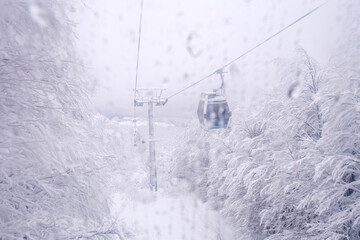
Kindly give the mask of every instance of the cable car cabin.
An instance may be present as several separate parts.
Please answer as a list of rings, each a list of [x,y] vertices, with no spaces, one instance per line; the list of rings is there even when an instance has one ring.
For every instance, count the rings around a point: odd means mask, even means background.
[[[201,95],[197,113],[200,122],[205,128],[210,129],[227,128],[228,126],[231,115],[227,101],[225,96],[217,95],[214,91],[209,93],[202,93]]]

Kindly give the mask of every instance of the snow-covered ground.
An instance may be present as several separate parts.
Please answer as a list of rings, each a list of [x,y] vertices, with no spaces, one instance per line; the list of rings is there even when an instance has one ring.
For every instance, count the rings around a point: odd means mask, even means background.
[[[126,224],[128,229],[135,234],[134,239],[141,240],[196,240],[200,239],[215,240],[231,240],[236,239],[231,225],[221,218],[218,213],[212,210],[205,204],[192,195],[170,196],[160,191],[160,192],[153,194],[148,193],[147,199],[142,198],[142,200],[128,199],[121,198],[119,195],[115,196],[116,204],[113,209],[114,214],[119,214],[123,219]]]
[[[177,137],[180,132],[184,130],[180,120],[176,121],[165,121],[163,122],[155,121],[156,150],[158,175],[158,183],[159,191],[155,193],[151,193],[146,187],[147,183],[147,177],[145,171],[137,171],[133,174],[133,178],[139,182],[142,189],[136,189],[130,194],[125,195],[120,192],[114,193],[112,201],[113,203],[111,211],[115,218],[120,217],[130,232],[134,233],[134,239],[141,240],[197,240],[201,239],[212,240],[231,240],[236,239],[234,230],[228,222],[221,217],[219,213],[211,209],[207,204],[203,203],[193,194],[188,192],[186,183],[176,179],[170,179],[169,176],[171,158],[171,153],[176,149]],[[146,162],[148,156],[147,135],[147,124],[145,120],[139,119],[137,124],[141,137],[144,142],[133,148],[144,160],[139,162]],[[132,128],[132,123],[130,119],[125,118],[119,120],[119,124],[125,127]],[[144,166],[138,166],[144,170]]]

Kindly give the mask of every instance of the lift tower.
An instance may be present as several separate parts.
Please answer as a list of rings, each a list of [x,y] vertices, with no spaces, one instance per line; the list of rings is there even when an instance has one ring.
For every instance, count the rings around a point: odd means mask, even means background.
[[[158,106],[162,106],[167,103],[167,99],[161,98],[162,93],[165,89],[156,88],[152,89],[136,89],[135,94],[134,107],[141,107],[147,103],[148,105],[148,111],[149,133],[149,163],[148,161],[149,167],[149,181],[150,179],[149,185],[151,191],[157,191],[157,172],[156,168],[155,147],[154,131],[153,120],[153,105]]]

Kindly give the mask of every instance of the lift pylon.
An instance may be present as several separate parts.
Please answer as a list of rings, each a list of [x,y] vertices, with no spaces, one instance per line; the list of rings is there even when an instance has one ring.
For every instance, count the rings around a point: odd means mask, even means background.
[[[149,185],[151,191],[157,191],[157,171],[156,167],[155,148],[154,130],[153,121],[153,105],[158,106],[162,106],[167,103],[167,99],[161,97],[162,93],[165,89],[156,88],[154,89],[135,89],[135,98],[134,103],[135,107],[141,107],[145,104],[148,104],[148,111],[149,133],[149,181],[150,179]]]

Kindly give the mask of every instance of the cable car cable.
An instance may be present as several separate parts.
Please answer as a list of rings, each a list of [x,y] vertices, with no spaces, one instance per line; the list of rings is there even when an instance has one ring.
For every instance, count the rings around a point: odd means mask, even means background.
[[[221,67],[214,72],[203,78],[195,82],[181,90],[169,96],[167,99],[169,99],[185,91],[190,88],[207,79],[217,73],[223,71],[223,69],[227,67],[236,61],[245,56],[273,38],[292,26],[318,10],[330,1],[331,0],[327,0],[327,1],[315,8],[310,11],[304,15],[294,21],[279,31],[267,38],[266,39],[247,51],[231,61]]]
[[[314,12],[319,9],[329,1],[329,0],[324,3],[320,5],[304,15],[282,29],[266,39],[255,46],[249,50],[233,60],[226,64],[221,68],[219,69],[223,69],[227,67],[239,59],[243,57],[254,50],[262,45],[274,37],[278,35],[292,26],[303,19],[310,15]]]
[[[139,23],[138,36],[138,40],[137,57],[136,69],[135,84],[135,90],[134,101],[135,99],[137,86],[138,76],[139,61],[140,53],[141,37],[142,18],[143,6],[143,0],[141,0],[140,18]]]
[[[136,145],[137,130],[136,123],[136,104],[135,106],[137,87],[138,78],[139,60],[140,55],[141,37],[142,18],[143,6],[143,0],[141,0],[140,12],[140,16],[138,34],[138,42],[137,53],[136,72],[135,78],[134,93],[134,98],[133,115],[133,119],[134,137],[134,145]]]
[[[174,94],[168,97],[167,99],[169,99],[183,92],[197,84],[205,80],[213,75],[217,73],[218,72],[215,72],[201,79],[186,87],[178,92],[177,92]]]

